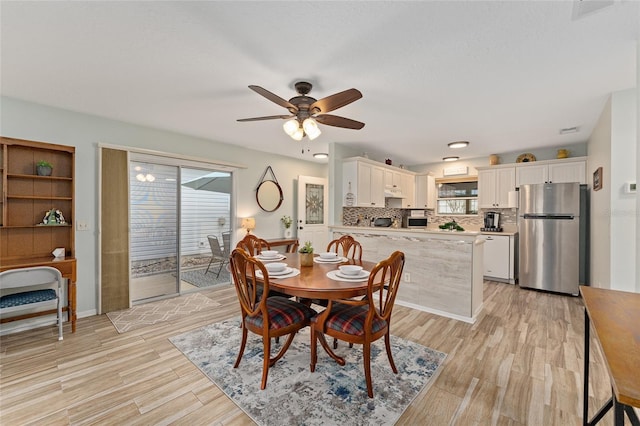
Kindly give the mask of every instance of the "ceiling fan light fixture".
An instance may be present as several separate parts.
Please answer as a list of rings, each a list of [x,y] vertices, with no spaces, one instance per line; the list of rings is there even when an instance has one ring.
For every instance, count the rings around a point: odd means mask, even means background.
[[[291,135],[290,134],[291,138],[297,141],[301,141],[302,140],[304,136],[304,132],[302,128],[300,127],[298,127]]]
[[[449,157],[444,157],[442,160],[446,162],[456,161],[460,159],[459,158],[458,156],[447,156]]]
[[[470,142],[466,141],[454,141],[456,142],[452,142],[448,143],[448,147],[454,149],[464,148],[468,146]]]
[[[308,118],[303,121],[303,127],[304,133],[306,133],[310,140],[313,140],[318,137],[321,133],[321,132],[316,122],[313,118]]]
[[[293,136],[293,135],[299,127],[299,122],[295,119],[290,119],[292,120],[287,120],[283,125],[283,129],[287,135],[294,137]]]

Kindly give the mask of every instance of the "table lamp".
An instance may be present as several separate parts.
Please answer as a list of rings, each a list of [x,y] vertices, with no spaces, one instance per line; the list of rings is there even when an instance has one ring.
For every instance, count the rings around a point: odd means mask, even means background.
[[[251,217],[247,218],[242,218],[241,227],[246,230],[248,235],[251,231],[251,230],[255,229],[255,218]]]

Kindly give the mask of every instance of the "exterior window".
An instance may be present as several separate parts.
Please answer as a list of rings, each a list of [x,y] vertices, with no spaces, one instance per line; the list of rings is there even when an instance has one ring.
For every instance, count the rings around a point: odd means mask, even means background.
[[[436,182],[438,191],[437,202],[437,213],[443,215],[478,215],[478,199],[477,201],[478,191],[477,178],[473,177],[466,177],[463,179],[458,178],[454,179],[437,179]]]

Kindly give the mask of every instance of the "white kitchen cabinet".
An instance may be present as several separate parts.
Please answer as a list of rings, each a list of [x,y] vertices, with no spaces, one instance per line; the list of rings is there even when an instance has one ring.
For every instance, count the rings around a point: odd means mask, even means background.
[[[490,235],[484,234],[480,237],[485,240],[484,247],[484,269],[483,273],[485,279],[507,282],[515,285],[517,269],[515,266],[516,256],[515,249],[518,245],[515,243],[516,235],[500,235],[492,234]]]
[[[349,191],[349,183],[354,197],[354,202],[353,206],[362,207],[385,207],[384,188],[384,181],[385,171],[383,167],[377,166],[366,162],[354,160],[343,162],[343,200],[345,200],[346,195]]]
[[[502,208],[515,207],[509,205],[509,192],[515,190],[516,172],[515,167],[507,167],[505,168],[478,169],[478,202],[479,208]]]
[[[524,184],[555,183],[577,182],[582,184],[586,183],[586,163],[583,159],[572,160],[552,160],[546,161],[540,164],[534,163],[518,164],[516,167],[516,186],[519,187]]]
[[[577,161],[575,162],[561,163],[549,164],[549,170],[548,174],[549,182],[556,183],[562,183],[577,182],[581,184],[586,184],[586,162],[582,161]]]
[[[415,177],[416,189],[415,194],[416,192],[415,207],[417,208],[432,209],[436,209],[436,197],[435,176],[428,174],[420,174]]]
[[[403,173],[401,175],[401,190],[403,198],[402,201],[402,208],[412,208],[416,207],[415,188],[415,177],[413,174]]]
[[[401,191],[402,187],[402,174],[401,172],[389,169],[384,169],[384,184],[386,189],[392,189],[397,191]]]

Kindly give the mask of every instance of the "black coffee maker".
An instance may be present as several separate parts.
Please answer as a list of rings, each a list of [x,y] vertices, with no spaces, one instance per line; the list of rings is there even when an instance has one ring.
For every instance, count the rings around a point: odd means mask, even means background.
[[[484,227],[480,231],[497,232],[501,232],[502,230],[499,224],[500,218],[500,213],[496,212],[485,212],[484,219]]]

